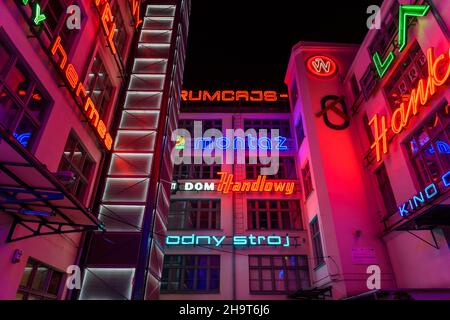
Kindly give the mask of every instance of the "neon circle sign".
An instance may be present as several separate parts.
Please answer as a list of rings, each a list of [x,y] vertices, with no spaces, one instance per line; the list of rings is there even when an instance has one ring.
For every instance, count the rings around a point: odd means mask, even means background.
[[[313,74],[320,77],[330,77],[334,75],[337,71],[337,66],[336,62],[332,59],[326,56],[321,55],[317,55],[309,58],[306,63],[308,71]]]

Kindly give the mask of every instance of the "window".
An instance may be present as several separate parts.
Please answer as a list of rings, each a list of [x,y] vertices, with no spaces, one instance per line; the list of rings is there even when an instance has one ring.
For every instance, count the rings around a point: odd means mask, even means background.
[[[212,129],[216,129],[222,132],[222,120],[190,120],[184,119],[179,121],[178,126],[179,129],[184,129],[190,132],[192,140],[194,139],[194,122],[201,122],[202,126],[202,133],[206,132],[208,130]],[[194,146],[194,143],[192,143],[192,146]]]
[[[51,104],[47,93],[36,79],[24,62],[17,54],[5,46],[6,41],[1,38],[0,47],[0,61],[2,62],[0,68],[0,124],[10,131],[17,140],[26,148],[31,149],[36,141],[48,113]]]
[[[377,84],[377,76],[376,78],[375,73],[371,63],[367,68],[362,77],[360,80],[360,84],[365,100],[367,101],[371,95],[375,88]]]
[[[173,200],[170,207],[168,219],[168,230],[216,230],[220,229],[220,212],[221,214],[220,200],[187,200]]]
[[[164,258],[164,265],[161,283],[161,293],[189,293],[194,294],[215,293],[219,293],[220,285],[220,255],[193,255],[189,256],[185,255],[166,255]]]
[[[416,87],[420,79],[428,77],[427,60],[425,55],[417,42],[414,42],[402,61],[393,73],[384,87],[384,91],[389,104],[392,110],[397,109],[403,101],[404,97],[409,95],[412,89]]]
[[[77,34],[76,30],[71,30],[66,27],[66,23],[68,15],[66,11],[69,6],[73,4],[77,4],[77,1],[69,0],[44,0],[40,2],[41,10],[46,16],[44,23],[44,27],[47,33],[53,40],[56,36],[60,36],[64,45],[66,52],[70,52]]]
[[[359,96],[361,92],[359,88],[358,82],[354,73],[351,77],[350,82],[352,93],[355,100],[358,96]]]
[[[71,172],[74,178],[69,181],[64,180],[63,182],[68,190],[76,196],[80,201],[84,201],[85,196],[87,191],[94,166],[94,162],[84,147],[79,141],[78,137],[72,132],[71,132],[65,147],[59,167],[58,171],[63,172]]]
[[[363,117],[362,118],[363,122],[363,126],[365,131],[368,138],[368,140],[371,146],[374,143],[375,139],[373,135],[373,133],[371,128],[369,125],[369,119],[367,113],[364,113]]]
[[[173,180],[177,181],[178,180],[185,180],[189,179],[198,180],[210,180],[219,179],[218,174],[221,170],[221,165],[194,164],[188,165],[183,164],[181,165],[177,165],[174,167]]]
[[[296,127],[297,138],[298,144],[298,145],[299,150],[305,138],[304,128],[303,123],[302,117],[300,116],[298,123]]]
[[[390,182],[385,165],[382,164],[375,173],[377,180],[378,186],[382,196],[386,211],[387,211],[387,217],[393,214],[398,210],[395,199]]]
[[[258,134],[260,130],[267,130],[267,137],[271,137],[270,130],[275,129],[279,129],[279,135],[288,139],[292,138],[290,120],[276,120],[244,119],[244,132],[250,129],[254,129]]]
[[[250,294],[289,294],[301,289],[308,289],[310,285],[309,273],[307,256],[277,256],[269,256],[249,255],[249,268]]]
[[[127,38],[127,34],[125,24],[122,16],[121,11],[119,4],[119,1],[115,1],[115,2],[112,8],[114,19],[115,24],[115,28],[114,43],[117,50],[117,51],[123,60],[123,56],[125,53],[125,49]]]
[[[409,156],[413,167],[421,187],[425,187],[431,183],[435,182],[450,169],[450,105],[445,101],[444,105],[434,114],[428,122],[413,134],[413,137],[406,142]]]
[[[295,80],[291,89],[290,96],[290,101],[292,111],[294,109],[298,99],[298,92],[297,83]]]
[[[249,230],[302,230],[303,228],[300,205],[299,201],[293,200],[248,200],[247,205],[247,222]]]
[[[60,290],[63,278],[63,273],[58,271],[31,258],[29,258],[22,277],[16,297],[17,300],[54,300],[58,299],[58,295]]]
[[[317,216],[310,222],[311,242],[313,247],[313,251],[315,266],[315,268],[319,268],[321,266],[325,264],[324,256],[323,251],[321,236],[318,218]]]
[[[305,201],[310,196],[313,191],[312,179],[311,174],[309,163],[308,161],[302,170],[302,176],[304,191],[305,197]]]
[[[100,57],[98,52],[94,59],[88,78],[86,86],[86,91],[96,106],[100,116],[100,118],[105,118],[106,113],[111,103],[113,97],[113,93],[114,89],[110,80],[110,78]]]
[[[296,171],[295,160],[293,157],[279,157],[279,169],[276,175],[268,176],[266,177],[269,179],[294,180],[298,179]],[[270,165],[264,165],[258,162],[257,164],[248,164],[249,160],[247,157],[246,161],[247,165],[246,166],[246,179],[252,180],[256,180],[259,175],[261,175],[261,168],[270,167]]]

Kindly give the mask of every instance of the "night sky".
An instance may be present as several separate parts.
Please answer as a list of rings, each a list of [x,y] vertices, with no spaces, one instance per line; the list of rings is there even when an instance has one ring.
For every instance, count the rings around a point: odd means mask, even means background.
[[[184,83],[184,89],[207,89],[211,90],[230,89],[285,89],[284,78],[292,46],[301,41],[321,41],[328,42],[361,43],[368,30],[365,22],[369,16],[366,12],[368,6],[373,4],[380,5],[382,0],[343,0],[339,1],[321,0],[282,0],[266,1],[244,0],[192,0],[192,9]]]

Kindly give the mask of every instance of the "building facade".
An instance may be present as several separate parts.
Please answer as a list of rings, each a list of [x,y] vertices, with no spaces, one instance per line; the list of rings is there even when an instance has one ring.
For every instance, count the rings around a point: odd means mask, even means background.
[[[119,93],[124,85],[124,74],[136,23],[128,0],[103,1],[94,7],[91,1],[44,0],[32,2],[7,0],[0,3],[0,150],[0,269],[0,299],[66,299],[68,290],[64,284],[68,267],[79,264],[79,250],[84,232],[104,228],[92,210],[101,170],[115,140],[112,133]],[[102,20],[102,12],[108,13]]]
[[[173,163],[170,155],[175,144],[170,138],[177,125],[190,13],[190,1],[149,1],[143,4],[143,18],[134,47],[133,55],[130,61],[130,74],[124,94],[119,106],[119,116],[116,139],[111,158],[103,175],[103,183],[99,189],[98,207],[100,219],[104,224],[107,231],[92,233],[86,243],[82,261],[84,269],[83,285],[78,297],[83,300],[97,300],[158,299],[164,252],[164,242],[169,204]]]
[[[258,95],[257,91],[219,91],[208,93],[184,91],[186,101],[179,120],[177,141],[192,139],[180,148],[181,156],[185,156],[187,151],[192,151],[192,162],[198,153],[204,157],[194,163],[189,164],[189,157],[180,164],[175,165],[166,244],[167,248],[165,256],[160,299],[167,300],[238,300],[287,299],[289,294],[301,289],[310,289],[310,270],[312,263],[309,258],[309,243],[302,212],[300,182],[300,173],[297,169],[297,139],[293,129],[287,100],[274,102],[251,102],[248,93]],[[262,157],[265,150],[279,160],[279,169],[276,175],[262,174],[261,168],[270,166]],[[261,183],[260,187],[243,190],[221,188],[221,184],[229,179],[236,183]],[[292,184],[293,190],[278,192],[266,184]],[[239,132],[249,134],[253,128],[257,134],[258,140],[238,140]],[[218,149],[211,153],[216,163],[211,165],[207,156],[213,143]],[[264,134],[261,130],[268,130],[267,135],[273,142],[269,147],[263,140]],[[279,139],[275,139],[271,129],[279,130]],[[229,140],[220,140],[222,136]],[[261,95],[269,96],[270,92]]]
[[[298,155],[302,170],[310,171],[310,197],[305,199],[305,214],[310,233],[317,234],[317,241],[312,244],[314,257],[324,257],[313,271],[312,280],[314,286],[333,286],[333,298],[347,298],[380,288],[370,297],[401,297],[422,299],[433,298],[449,299],[450,273],[447,267],[450,259],[448,226],[449,222],[449,123],[448,119],[449,35],[448,26],[450,6],[443,1],[423,1],[411,7],[407,1],[385,1],[381,8],[381,30],[371,30],[360,47],[322,43],[299,43],[293,49],[286,77],[286,83],[289,87],[294,122],[303,126],[305,138]],[[380,276],[380,285],[367,286],[366,279],[374,272]]]

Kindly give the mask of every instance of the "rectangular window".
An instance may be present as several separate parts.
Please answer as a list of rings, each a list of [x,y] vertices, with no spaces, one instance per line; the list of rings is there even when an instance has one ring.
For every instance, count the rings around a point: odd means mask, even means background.
[[[257,255],[249,255],[249,270],[250,294],[289,294],[301,289],[306,289],[310,288],[310,281],[307,256],[302,255],[300,256],[293,255],[287,256],[275,255],[271,256]]]
[[[115,31],[114,40],[115,46],[118,52],[122,59],[125,53],[125,48],[127,40],[127,34],[124,21],[121,13],[121,9],[119,5],[119,1],[115,1],[113,6],[112,9],[114,18],[115,26]]]
[[[22,58],[18,56],[17,52],[6,45],[3,36],[0,40],[0,61],[2,62],[0,68],[0,123],[4,128],[9,130],[18,141],[27,149],[31,149],[36,141],[50,108],[51,102],[48,94],[37,80]]]
[[[294,109],[298,99],[298,92],[297,83],[295,80],[291,89],[290,96],[291,111],[292,110]]]
[[[249,230],[302,230],[303,228],[300,204],[298,200],[247,200],[247,224]]]
[[[67,141],[60,163],[58,171],[63,172],[70,172],[73,178],[69,180],[62,181],[68,190],[77,197],[80,201],[84,201],[89,186],[90,180],[92,177],[92,172],[95,164],[92,158],[84,146],[80,143],[79,139],[74,132],[71,132]]]
[[[244,132],[250,129],[254,129],[259,135],[259,130],[267,130],[267,137],[271,137],[270,132],[273,128],[279,130],[279,135],[288,139],[292,139],[291,129],[291,125],[289,120],[274,120],[248,119],[244,119]]]
[[[386,211],[387,216],[394,215],[398,208],[397,207],[394,195],[386,168],[384,164],[382,164],[375,173],[377,180],[378,186],[382,196]]]
[[[305,197],[305,201],[310,196],[313,191],[313,187],[311,173],[309,163],[308,161],[302,170],[302,179]]]
[[[383,89],[386,97],[392,110],[397,109],[404,100],[405,96],[409,96],[411,92],[417,85],[420,79],[428,77],[427,60],[425,55],[417,42],[414,42],[402,61],[395,70]]]
[[[300,116],[298,123],[296,127],[297,138],[298,144],[298,148],[300,148],[305,138],[304,128],[303,123],[302,117]]]
[[[179,120],[178,127],[180,129],[184,129],[188,131],[191,135],[192,141],[194,138],[194,122],[201,122],[202,128],[202,134],[208,130],[211,129],[216,129],[221,131],[222,133],[222,120],[194,120],[182,119],[184,120]],[[194,146],[194,143],[192,143],[192,146]]]
[[[367,68],[362,77],[360,80],[360,84],[365,100],[368,100],[375,88],[378,80],[376,74],[375,76],[376,71],[373,69],[372,64],[367,67]]]
[[[161,293],[173,294],[175,293],[192,294],[219,293],[220,287],[220,255],[166,255],[164,258],[164,265],[161,283]]]
[[[279,157],[279,169],[276,175],[267,176],[267,179],[292,180],[297,180],[297,175],[295,161],[294,157]],[[250,159],[246,158],[246,179],[252,180],[256,180],[259,175],[261,175],[261,168],[270,167],[270,165],[264,165],[258,162],[257,164],[248,164]]]
[[[188,200],[184,199],[182,200],[175,200],[171,201],[168,218],[168,230],[219,230],[220,228],[221,205],[220,200]]]
[[[174,166],[173,180],[177,181],[180,180],[213,180],[219,178],[218,174],[221,170],[221,165],[193,164],[190,165],[182,164]]]
[[[350,81],[352,93],[353,94],[353,98],[355,99],[359,96],[361,92],[359,88],[358,82],[354,73],[351,77]]]
[[[406,142],[409,157],[422,189],[431,183],[436,183],[444,174],[450,170],[450,106],[446,100],[443,105],[431,118],[428,122],[413,134],[413,137]]]
[[[16,296],[16,300],[57,300],[60,290],[64,274],[29,257]]]
[[[95,57],[90,71],[88,77],[86,85],[86,92],[94,103],[101,118],[105,118],[112,101],[114,92],[114,88],[112,84],[103,62],[98,52]]]
[[[322,244],[321,235],[318,218],[318,216],[317,216],[311,221],[310,225],[311,241],[313,249],[315,268],[317,268],[325,264],[325,263]]]

